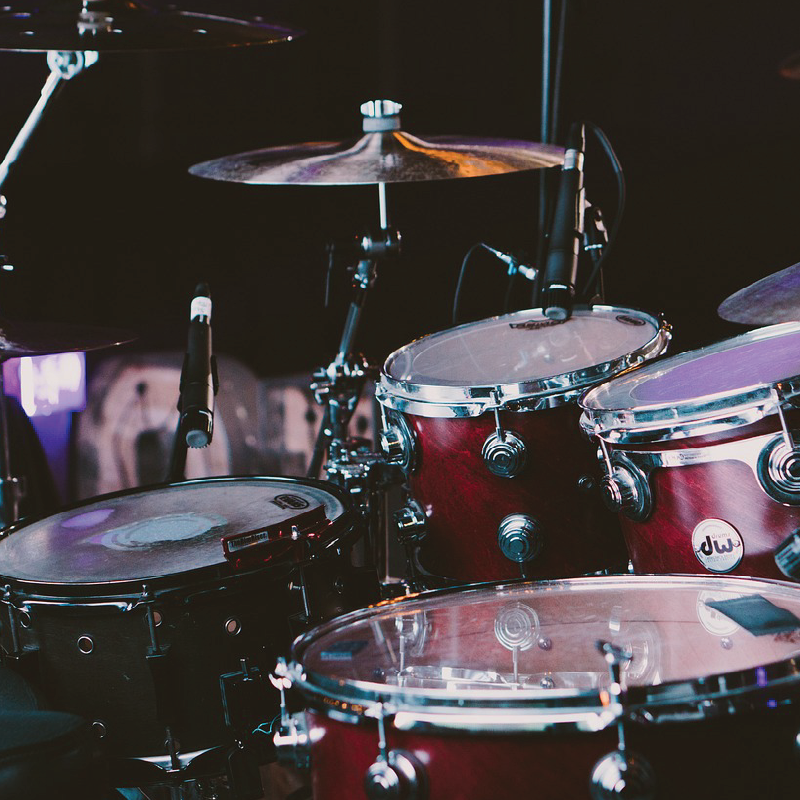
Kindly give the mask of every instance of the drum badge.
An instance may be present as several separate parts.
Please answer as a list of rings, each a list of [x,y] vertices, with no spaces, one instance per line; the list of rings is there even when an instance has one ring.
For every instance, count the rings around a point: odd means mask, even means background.
[[[741,562],[744,552],[743,541],[737,530],[730,524],[722,520],[712,518],[701,521],[695,528],[692,535],[692,546],[696,557],[703,567],[714,573],[727,573],[734,569]]]

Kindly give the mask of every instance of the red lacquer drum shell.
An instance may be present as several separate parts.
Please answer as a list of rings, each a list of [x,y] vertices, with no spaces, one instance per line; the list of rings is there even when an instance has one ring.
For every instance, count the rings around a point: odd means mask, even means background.
[[[800,324],[789,323],[756,330],[695,351],[675,355],[615,378],[588,391],[581,400],[583,429],[600,445],[605,476],[602,484],[608,505],[618,514],[635,572],[641,573],[724,573],[784,578],[774,559],[776,548],[800,526],[800,433],[795,401],[800,391]]]
[[[301,637],[293,647],[293,663],[279,665],[279,674],[304,697],[307,711],[284,717],[278,738],[279,754],[298,742],[310,761],[314,800],[350,800],[381,781],[399,783],[406,797],[457,800],[495,800],[533,795],[544,800],[590,797],[590,787],[607,779],[608,760],[619,756],[618,722],[623,719],[626,759],[636,763],[644,797],[685,798],[787,796],[799,774],[793,751],[799,724],[800,588],[793,584],[750,579],[691,576],[625,576],[494,585],[433,592],[349,614]],[[599,643],[623,658],[615,667],[624,692],[618,695]]]
[[[412,501],[405,513],[425,526],[418,553],[420,564],[426,572],[463,582],[523,577],[561,577],[619,568],[628,561],[617,523],[609,518],[602,505],[594,445],[581,433],[576,397],[589,386],[662,353],[670,339],[669,328],[646,313],[597,305],[590,309],[576,309],[568,322],[549,321],[540,310],[524,311],[469,324],[423,338],[392,354],[386,361],[376,394],[383,408],[383,445],[389,459],[404,466]]]

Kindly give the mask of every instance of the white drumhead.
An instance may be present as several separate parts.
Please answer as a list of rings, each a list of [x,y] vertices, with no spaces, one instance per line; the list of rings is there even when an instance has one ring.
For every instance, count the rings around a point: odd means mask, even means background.
[[[424,402],[456,403],[487,395],[495,389],[508,400],[567,391],[588,385],[615,373],[664,349],[663,330],[656,319],[639,311],[598,306],[590,309],[575,310],[571,318],[563,322],[548,320],[540,309],[519,312],[464,325],[419,339],[395,352],[385,362],[378,399],[389,398],[386,404],[396,409],[399,405],[391,399],[418,399]]]
[[[292,519],[307,510],[323,506],[327,517],[332,522],[340,518],[345,510],[341,501],[320,482],[301,481],[288,478],[240,478],[199,480],[104,496],[29,524],[21,524],[0,541],[0,574],[8,578],[47,584],[90,584],[158,578],[223,564],[225,560],[221,539],[225,536],[250,532]]]
[[[585,411],[583,423],[586,430],[617,441],[638,440],[655,441],[711,431],[710,422],[718,430],[752,422],[775,411],[777,396],[774,389],[780,384],[783,398],[788,399],[797,393],[800,373],[800,323],[786,323],[752,331],[697,350],[675,355],[647,365],[595,387],[580,400]]]

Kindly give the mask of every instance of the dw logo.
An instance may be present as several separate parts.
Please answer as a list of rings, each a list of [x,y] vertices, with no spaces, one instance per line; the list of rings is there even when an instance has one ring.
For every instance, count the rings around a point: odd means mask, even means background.
[[[712,573],[727,573],[734,569],[742,560],[744,549],[741,537],[736,529],[727,522],[717,519],[707,519],[700,522],[695,528],[692,535],[692,545],[696,557],[703,567]]]

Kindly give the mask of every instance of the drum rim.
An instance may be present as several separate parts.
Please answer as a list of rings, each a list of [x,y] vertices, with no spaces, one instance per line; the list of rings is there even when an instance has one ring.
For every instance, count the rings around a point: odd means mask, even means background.
[[[657,589],[673,586],[718,592],[724,583],[738,593],[754,594],[769,589],[780,596],[799,595],[800,587],[793,582],[751,577],[673,574],[590,576],[544,581],[500,581],[440,589],[389,600],[342,615],[296,637],[291,649],[291,660],[284,670],[289,681],[308,701],[307,709],[348,723],[362,723],[375,716],[378,708],[391,717],[393,726],[405,730],[422,730],[492,732],[560,730],[599,731],[618,719],[601,692],[572,689],[519,689],[499,697],[497,690],[470,691],[468,695],[447,690],[408,688],[358,681],[348,681],[305,671],[301,657],[315,641],[327,633],[379,615],[388,606],[459,593],[464,596],[487,590],[500,591],[522,585],[532,588],[572,586],[579,590],[596,587],[621,588],[632,586]],[[648,685],[628,687],[625,714],[632,719],[651,724],[706,718],[713,714],[768,708],[777,696],[800,694],[800,654],[775,662],[760,663],[746,669]],[[764,668],[772,673],[770,682],[764,686]]]
[[[465,386],[451,386],[439,384],[421,384],[398,379],[388,373],[388,364],[424,340],[445,335],[477,325],[506,319],[513,320],[543,309],[537,308],[523,310],[467,323],[420,337],[390,354],[384,363],[376,390],[376,397],[384,407],[425,417],[476,417],[491,409],[532,410],[557,407],[573,401],[590,386],[661,354],[665,351],[671,338],[671,327],[664,319],[638,309],[599,304],[589,307],[575,309],[576,313],[590,317],[595,311],[607,314],[631,314],[651,324],[655,333],[646,343],[637,349],[583,369],[524,381],[517,383]]]
[[[776,414],[781,401],[776,391],[779,385],[784,401],[800,394],[800,374],[786,377],[771,384],[753,384],[722,392],[711,393],[676,403],[663,403],[615,408],[600,405],[597,396],[606,384],[622,376],[618,375],[585,391],[577,401],[582,410],[580,424],[585,433],[599,437],[610,443],[649,444],[723,432],[753,424]],[[759,341],[765,341],[794,332],[800,332],[800,322],[787,322],[760,328],[693,350],[675,354],[641,368],[646,371],[666,365],[670,362],[687,363],[715,352],[724,352]]]
[[[343,512],[332,524],[332,535],[322,542],[319,551],[300,561],[289,558],[279,558],[268,563],[237,569],[225,560],[212,564],[162,575],[89,582],[57,582],[15,577],[4,573],[4,567],[0,564],[0,586],[9,586],[15,602],[17,598],[22,602],[41,600],[46,604],[60,605],[59,600],[64,600],[66,605],[80,605],[82,600],[89,605],[109,599],[124,597],[139,598],[145,583],[156,597],[223,580],[245,579],[251,576],[279,570],[281,566],[292,569],[317,558],[348,543],[357,534],[354,510],[350,496],[340,487],[318,479],[288,476],[249,475],[197,478],[118,490],[82,500],[60,509],[56,514],[74,511],[110,499],[137,494],[145,494],[150,491],[190,485],[230,483],[246,481],[295,485],[300,484],[318,488],[334,496],[343,505]],[[20,532],[30,526],[56,515],[46,514],[20,521],[2,531],[0,540]]]

